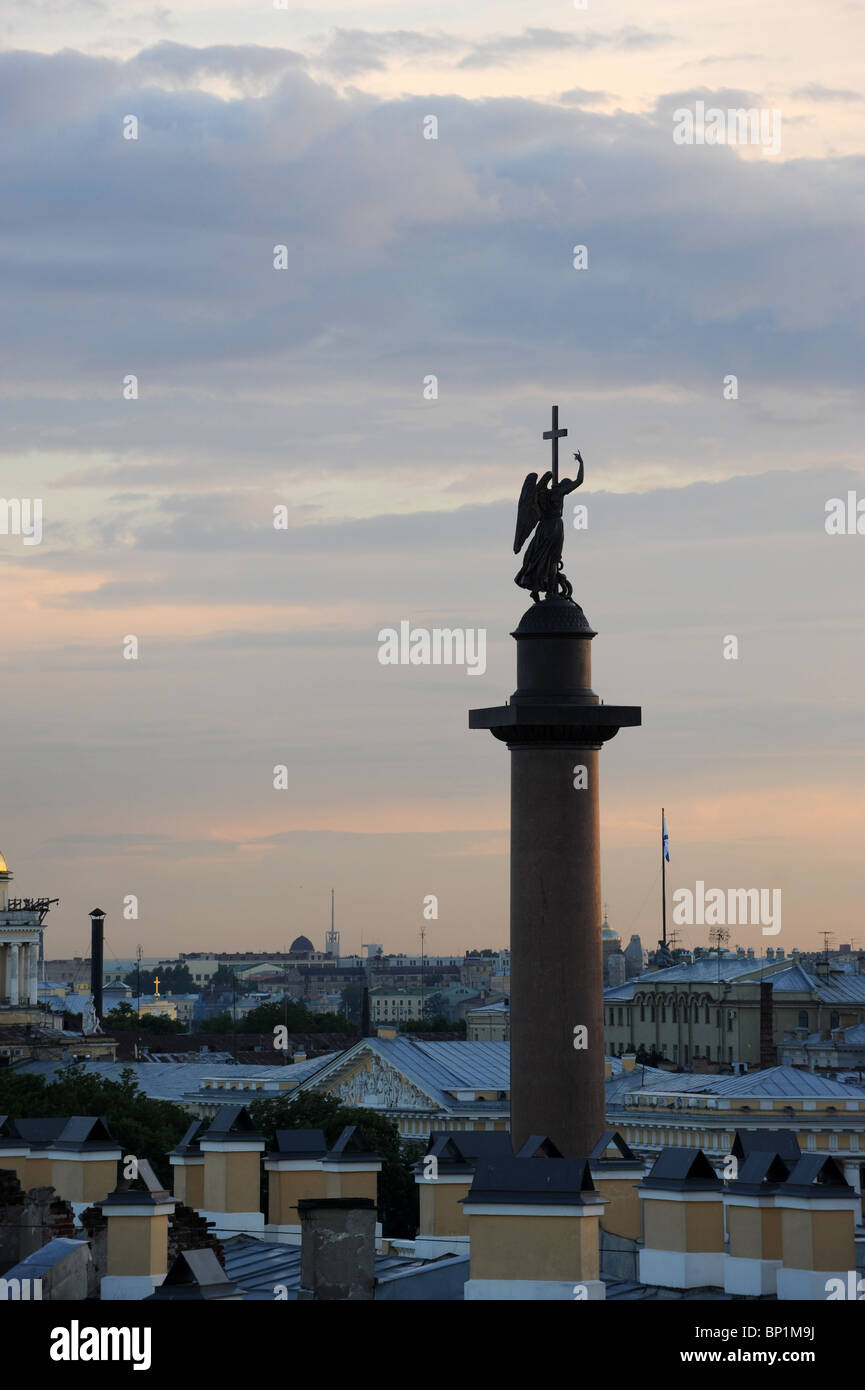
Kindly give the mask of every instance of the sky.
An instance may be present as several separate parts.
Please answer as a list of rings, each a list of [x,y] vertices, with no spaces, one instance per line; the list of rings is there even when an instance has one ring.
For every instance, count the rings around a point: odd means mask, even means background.
[[[782,932],[735,928],[734,945],[815,949],[823,934],[863,946],[863,536],[826,534],[826,503],[865,493],[861,459],[864,159],[861,57],[865,4],[539,3],[348,4],[326,7],[7,0],[0,23],[0,181],[0,497],[42,501],[42,541],[0,533],[3,639],[1,846],[21,894],[60,897],[46,929],[46,955],[87,954],[90,908],[106,911],[106,956],[285,947],[302,932],[323,948],[333,885],[344,952],[378,941],[387,949],[439,953],[508,944],[508,757],[499,742],[468,730],[467,709],[501,703],[515,687],[513,629],[526,605],[511,545],[517,496],[526,472],[545,468],[551,403],[585,460],[586,530],[566,529],[565,566],[594,629],[593,687],[607,703],[640,704],[643,727],[622,732],[601,753],[602,885],[611,925],[651,946],[659,935],[659,808],[666,807],[671,847],[667,892],[696,884],[782,890]],[[381,665],[378,633],[401,623],[487,631],[486,668]],[[775,112],[781,147],[674,142],[675,113],[697,107]],[[681,929],[682,945],[705,944],[706,928]],[[426,895],[438,897],[438,919],[423,920]]]

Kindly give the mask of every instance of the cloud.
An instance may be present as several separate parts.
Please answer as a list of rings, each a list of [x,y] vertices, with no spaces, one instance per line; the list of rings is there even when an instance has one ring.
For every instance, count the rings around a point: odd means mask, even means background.
[[[177,91],[193,88],[205,77],[225,78],[240,91],[256,94],[268,89],[279,76],[288,70],[306,67],[306,59],[302,54],[286,49],[253,45],[218,45],[199,48],[168,41],[163,41],[141,51],[127,63],[130,83],[148,85],[152,82]]]
[[[708,55],[699,60],[697,66],[707,66],[722,63],[732,64],[736,62],[755,61],[765,62],[769,60],[765,54],[747,52],[725,55]]]
[[[367,71],[384,70],[395,62],[433,62],[458,58],[456,66],[463,69],[507,66],[534,57],[541,58],[565,50],[587,51],[607,47],[623,51],[648,50],[671,41],[671,35],[627,25],[611,33],[590,30],[578,33],[537,27],[508,35],[494,35],[474,42],[453,34],[409,30],[373,31],[362,29],[335,29],[314,60],[315,65],[345,80]]]
[[[626,26],[610,33],[588,30],[584,32],[564,31],[545,28],[527,28],[519,34],[495,36],[475,43],[470,51],[458,63],[459,68],[485,68],[506,65],[529,58],[570,49],[588,51],[603,47],[626,51],[647,50],[672,42],[672,36],[666,33],[645,30],[635,26]]]
[[[7,211],[0,284],[5,304],[0,454],[11,460],[28,449],[63,451],[67,487],[183,491],[242,476],[254,488],[299,478],[298,505],[338,497],[338,479],[387,470],[389,490],[453,485],[479,491],[497,476],[506,450],[527,447],[525,392],[562,378],[579,384],[587,441],[601,428],[620,466],[676,471],[709,465],[715,448],[789,448],[798,464],[810,461],[821,394],[833,401],[826,428],[840,452],[858,391],[863,332],[857,297],[862,167],[855,159],[749,163],[730,148],[680,148],[671,143],[672,109],[702,96],[710,105],[751,105],[760,98],[743,90],[699,88],[665,95],[648,116],[506,99],[477,102],[438,96],[439,141],[421,138],[430,100],[341,95],[306,75],[282,50],[188,50],[161,43],[130,64],[72,54],[0,56],[1,99],[16,135],[0,156]],[[201,63],[211,71],[271,75],[265,95],[226,100],[196,88]],[[710,431],[715,442],[694,452],[724,374],[736,370],[743,381],[742,402]],[[139,112],[140,140],[122,140],[122,115]],[[139,401],[124,401],[120,384],[130,371],[139,377]],[[425,402],[421,385],[430,372],[439,376],[440,399]],[[571,268],[575,243],[589,246],[588,273]],[[165,90],[148,85],[153,72],[191,86]],[[288,271],[273,270],[274,245],[288,247]]]
[[[795,90],[791,94],[793,98],[817,102],[857,102],[863,100],[863,92],[849,89],[838,89],[826,87],[818,83],[811,83]]]
[[[404,30],[374,32],[364,29],[348,29],[336,28],[316,57],[314,64],[342,78],[350,78],[369,70],[383,70],[393,61],[416,62],[449,56],[465,48],[465,41],[451,35]]]
[[[588,106],[602,105],[618,99],[615,93],[598,90],[589,90],[581,88],[572,88],[560,94],[559,100],[565,105]]]

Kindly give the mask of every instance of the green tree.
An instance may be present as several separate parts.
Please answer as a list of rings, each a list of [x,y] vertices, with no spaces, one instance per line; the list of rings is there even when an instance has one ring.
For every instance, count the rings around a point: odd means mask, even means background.
[[[60,1069],[51,1080],[27,1073],[0,1071],[0,1112],[28,1118],[58,1117],[76,1115],[105,1117],[111,1134],[125,1155],[148,1160],[167,1189],[171,1188],[171,1170],[168,1154],[177,1144],[190,1123],[190,1117],[181,1107],[166,1101],[151,1099],[142,1092],[131,1068],[124,1068],[118,1081],[108,1080],[76,1064]]]
[[[134,1031],[169,1034],[186,1033],[186,1027],[181,1020],[169,1018],[163,1015],[143,1012],[139,1016],[136,1010],[126,1001],[120,1001],[117,1006],[104,1017],[104,1025],[108,1031]]]
[[[210,988],[223,989],[237,989],[238,994],[246,992],[245,988],[237,978],[234,967],[221,962],[209,983]]]
[[[251,1010],[238,1020],[238,1032],[258,1034],[272,1032],[276,1026],[285,1026],[289,1034],[348,1031],[350,1026],[343,1015],[320,1014],[311,1012],[303,1005],[292,1001],[263,1004]]]
[[[414,1033],[445,1032],[466,1035],[466,1019],[449,1020],[446,1016],[440,1014],[434,1018],[412,1019],[400,1024],[401,1031],[407,1033]]]
[[[194,1024],[193,1031],[200,1033],[227,1034],[235,1032],[233,1016],[227,1012],[196,1020]]]
[[[144,996],[155,992],[154,979],[158,976],[160,982],[159,987],[161,995],[170,994],[198,993],[198,988],[193,979],[187,964],[183,962],[177,965],[161,964],[154,969],[141,970],[141,989]],[[138,969],[135,967],[123,977],[123,982],[136,993],[138,988]]]
[[[256,1126],[264,1135],[270,1147],[275,1147],[277,1129],[322,1128],[327,1145],[332,1147],[345,1125],[358,1125],[364,1145],[381,1157],[383,1161],[380,1175],[378,1213],[385,1235],[413,1239],[418,1227],[418,1193],[411,1166],[424,1153],[421,1143],[401,1141],[395,1122],[386,1116],[362,1107],[348,1107],[329,1094],[309,1091],[301,1093],[294,1098],[282,1097],[272,1100],[252,1102],[248,1108]]]

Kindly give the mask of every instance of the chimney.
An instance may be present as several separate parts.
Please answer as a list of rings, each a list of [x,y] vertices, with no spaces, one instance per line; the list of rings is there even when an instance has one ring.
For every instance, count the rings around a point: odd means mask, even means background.
[[[759,1014],[760,1025],[759,1046],[760,1067],[764,1069],[773,1067],[776,1062],[773,1031],[773,987],[770,982],[762,981],[760,985]]]
[[[100,1296],[103,1301],[128,1301],[148,1298],[165,1278],[168,1265],[168,1222],[175,1209],[175,1201],[161,1186],[147,1160],[137,1160],[137,1178],[122,1182],[97,1206],[107,1221],[107,1272],[101,1279]]]
[[[818,977],[825,979],[828,978],[830,971],[830,965],[828,959],[820,959],[815,964],[815,971]]]
[[[93,1005],[97,1020],[101,1025],[103,1010],[103,955],[104,923],[105,915],[103,911],[97,908],[90,911],[91,927],[91,991],[93,998]]]
[[[370,1301],[374,1298],[376,1209],[373,1200],[360,1198],[299,1199],[298,1206],[302,1230],[300,1298],[321,1301]]]

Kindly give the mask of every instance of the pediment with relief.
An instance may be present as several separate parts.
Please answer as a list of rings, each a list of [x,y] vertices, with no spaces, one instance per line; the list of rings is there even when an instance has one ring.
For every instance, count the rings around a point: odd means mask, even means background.
[[[384,1109],[440,1109],[439,1103],[423,1092],[392,1066],[385,1062],[376,1053],[368,1053],[353,1074],[326,1085],[328,1093],[336,1096],[346,1104],[366,1106]]]

